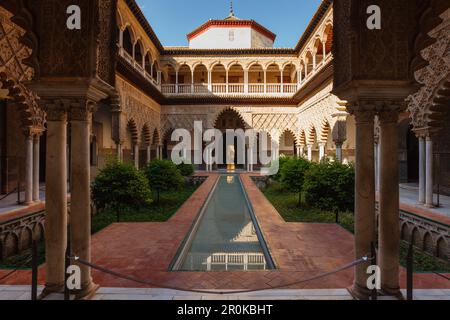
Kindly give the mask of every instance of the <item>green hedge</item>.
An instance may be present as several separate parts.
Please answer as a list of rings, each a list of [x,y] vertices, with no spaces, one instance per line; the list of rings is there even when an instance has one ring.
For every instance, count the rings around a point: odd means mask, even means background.
[[[177,165],[177,168],[180,172],[182,176],[187,177],[191,176],[193,175],[195,170],[193,165],[191,164],[187,164],[183,162],[184,163],[180,163],[182,164]]]
[[[106,208],[110,208],[117,212],[118,216],[117,219],[120,219],[119,214],[120,210],[125,207],[138,208],[151,202],[151,192],[148,181],[142,172],[136,169],[133,165],[120,162],[116,160],[110,160],[105,167],[100,172],[91,184],[92,196],[93,201],[97,209],[101,210]]]
[[[355,177],[353,165],[347,165],[336,162],[324,161],[320,163],[313,163],[305,175],[303,187],[304,196],[308,205],[324,210],[354,211],[354,189]]]
[[[143,170],[143,171],[149,182],[151,188],[157,192],[157,200],[159,203],[160,192],[164,191],[168,191],[175,190],[182,188],[184,181],[183,177],[177,167],[172,161],[168,160],[163,160],[155,159],[148,164]]]
[[[298,193],[298,205],[302,204],[301,203],[304,180],[306,172],[310,169],[311,163],[305,159],[300,157],[300,158],[294,157],[296,158],[289,158],[282,164],[280,172],[281,176],[280,180],[284,187],[288,189],[293,192]]]

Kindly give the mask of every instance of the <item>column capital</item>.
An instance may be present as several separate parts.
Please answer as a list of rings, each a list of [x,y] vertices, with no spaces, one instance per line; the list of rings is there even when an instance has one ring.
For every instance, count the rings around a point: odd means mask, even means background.
[[[397,123],[398,122],[399,114],[399,110],[385,110],[378,112],[378,117],[380,124],[380,125],[387,124]]]
[[[67,114],[69,107],[69,100],[65,99],[41,99],[39,102],[42,108],[46,113],[47,122],[48,121],[67,121]]]
[[[355,121],[358,125],[358,123],[364,124],[365,123],[374,123],[375,115],[376,114],[374,110],[369,110],[354,110],[350,112],[355,116]]]
[[[23,128],[23,132],[26,138],[32,139],[36,139],[40,137],[43,133],[45,130],[45,129],[41,127],[31,126],[26,126],[28,127]]]
[[[81,99],[75,99],[71,102],[70,107],[70,120],[73,121],[90,121],[96,106],[96,102],[92,100],[84,98],[79,98]]]

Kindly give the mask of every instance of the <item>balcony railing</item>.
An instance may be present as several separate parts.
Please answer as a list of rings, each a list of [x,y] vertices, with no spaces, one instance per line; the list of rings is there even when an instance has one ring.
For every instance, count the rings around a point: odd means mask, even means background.
[[[218,84],[214,83],[209,86],[209,85],[205,83],[199,84],[165,84],[161,85],[161,93],[168,95],[206,95],[210,94],[217,95],[262,95],[266,94],[278,96],[289,96],[294,95],[298,88],[298,84],[260,84],[262,83],[254,84],[248,84],[248,86],[242,83],[234,83],[226,84],[222,83]]]
[[[157,80],[152,77],[145,69],[142,65],[143,64],[138,63],[127,51],[122,48],[119,48],[119,55],[123,58],[136,70],[140,73],[149,81],[155,86],[160,90]]]
[[[159,84],[157,79],[146,71],[142,64],[138,62],[126,51],[122,48],[119,48],[119,55],[125,59],[135,70],[141,74],[165,95],[197,95],[201,96],[210,95],[224,96],[228,95],[261,96],[265,95],[275,97],[291,97],[299,90],[308,84],[310,80],[326,66],[334,57],[330,54],[328,55],[313,68],[297,83],[251,83],[247,84],[241,83],[211,83],[163,84]],[[160,79],[159,74],[158,79]]]

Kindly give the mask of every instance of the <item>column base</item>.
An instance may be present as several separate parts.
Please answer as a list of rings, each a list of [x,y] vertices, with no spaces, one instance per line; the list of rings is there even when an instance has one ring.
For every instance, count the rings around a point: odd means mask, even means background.
[[[380,291],[381,295],[384,296],[389,296],[397,298],[399,300],[405,300],[402,293],[401,292],[399,287],[397,288],[389,288],[382,285],[382,289]]]
[[[64,293],[64,282],[60,284],[50,284],[46,283],[44,288],[42,292],[39,296],[39,300],[41,300],[50,295],[51,294],[59,293],[58,294]]]
[[[368,288],[359,286],[357,283],[354,283],[352,287],[348,288],[348,290],[355,300],[369,300],[371,293],[371,292]]]
[[[96,284],[92,282],[86,286],[81,286],[85,288],[84,289],[71,291],[71,294],[75,295],[75,300],[88,300],[92,298],[95,294],[98,289],[99,289],[99,285]]]
[[[424,206],[427,208],[435,208],[437,207],[433,204],[425,204]]]

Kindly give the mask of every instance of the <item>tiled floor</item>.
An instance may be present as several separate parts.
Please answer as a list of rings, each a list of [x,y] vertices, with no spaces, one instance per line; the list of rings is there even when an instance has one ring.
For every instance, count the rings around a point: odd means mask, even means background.
[[[418,193],[419,193],[417,184],[401,184],[400,187],[400,206],[403,210],[414,213],[445,224],[450,225],[450,197],[442,195],[439,196],[439,207],[431,208],[427,208],[422,204],[418,204]],[[437,204],[437,194],[434,194],[434,200]]]
[[[343,289],[351,286],[353,278],[353,270],[349,269],[328,277],[303,284],[289,285],[296,282],[337,268],[354,260],[353,236],[338,225],[332,224],[297,223],[286,223],[252,181],[248,174],[241,175],[245,187],[272,256],[277,266],[277,270],[248,272],[170,272],[169,266],[215,182],[218,176],[213,173],[169,221],[162,223],[120,223],[112,225],[93,236],[92,243],[93,263],[120,273],[144,279],[153,285],[142,285],[94,270],[93,275],[94,281],[102,287],[130,288],[145,287],[187,289],[220,289],[225,290],[254,289],[270,289],[282,287],[284,289]],[[415,274],[415,288],[439,289],[450,288],[450,281],[436,275]],[[30,271],[18,271],[0,284],[27,284],[30,280]],[[405,283],[405,271],[401,270],[402,287]],[[41,267],[40,283],[44,282],[45,276]],[[0,278],[8,271],[0,271]],[[292,296],[304,296],[296,293]]]
[[[275,289],[249,293],[235,294],[204,294],[156,288],[111,288],[103,287],[98,290],[92,300],[234,300],[319,300],[353,300],[347,289]],[[31,295],[29,286],[0,286],[0,300],[31,300]],[[450,290],[446,289],[419,289],[414,291],[413,300],[450,300]],[[46,300],[62,300],[64,295],[58,294],[47,296]],[[38,294],[42,291],[43,287],[39,285]],[[403,295],[406,296],[405,290],[402,290]],[[378,298],[383,301],[383,296]]]

